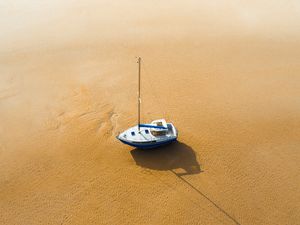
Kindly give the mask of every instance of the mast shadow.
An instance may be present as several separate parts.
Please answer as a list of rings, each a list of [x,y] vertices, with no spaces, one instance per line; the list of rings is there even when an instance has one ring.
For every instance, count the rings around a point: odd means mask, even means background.
[[[194,190],[197,194],[201,196],[205,199],[217,209],[225,216],[235,224],[240,225],[240,223],[220,206],[204,193],[183,177],[185,175],[199,174],[199,173],[203,172],[200,167],[200,165],[197,160],[195,152],[191,147],[181,142],[177,142],[155,149],[135,149],[130,152],[137,165],[142,167],[147,168],[154,170],[170,171],[184,183]],[[177,172],[178,168],[185,172]]]
[[[146,150],[140,149],[135,149],[130,152],[137,165],[142,167],[147,168],[154,170],[171,170],[180,169],[184,172],[177,172],[176,174],[179,176],[193,174],[197,174],[201,172],[200,165],[197,161],[196,155],[194,150],[189,146],[181,142],[177,142],[155,149]]]

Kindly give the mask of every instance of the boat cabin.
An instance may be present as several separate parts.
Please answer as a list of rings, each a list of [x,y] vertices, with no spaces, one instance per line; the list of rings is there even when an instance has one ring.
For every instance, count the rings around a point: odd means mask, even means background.
[[[152,125],[160,127],[164,127],[166,129],[156,128],[151,128],[150,131],[153,136],[163,136],[167,134],[168,130],[166,121],[164,119],[160,119],[158,120],[152,121]]]

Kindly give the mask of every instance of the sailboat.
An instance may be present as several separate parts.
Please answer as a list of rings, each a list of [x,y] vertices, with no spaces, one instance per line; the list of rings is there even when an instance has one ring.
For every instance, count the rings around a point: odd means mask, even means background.
[[[164,145],[168,144],[177,140],[178,135],[178,131],[172,123],[167,123],[165,119],[161,119],[155,120],[148,124],[140,124],[140,115],[141,93],[140,89],[141,79],[141,59],[139,56],[138,61],[138,119],[138,124],[135,126],[130,128],[119,134],[116,138],[123,143],[134,147],[143,149],[146,148],[155,148]]]

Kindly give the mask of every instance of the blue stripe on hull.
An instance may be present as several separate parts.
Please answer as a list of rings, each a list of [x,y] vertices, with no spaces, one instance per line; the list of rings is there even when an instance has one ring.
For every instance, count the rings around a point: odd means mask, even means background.
[[[154,148],[169,144],[177,140],[177,138],[175,138],[167,141],[154,143],[148,144],[142,144],[127,142],[123,140],[118,139],[125,144],[138,148],[143,149],[147,149]]]

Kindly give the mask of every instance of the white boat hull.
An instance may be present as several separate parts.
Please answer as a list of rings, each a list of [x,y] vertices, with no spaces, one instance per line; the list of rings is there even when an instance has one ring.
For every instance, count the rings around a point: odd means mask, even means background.
[[[154,148],[171,143],[177,140],[178,134],[176,129],[173,124],[169,123],[167,123],[163,120],[165,126],[154,126],[152,122],[152,124],[143,124],[139,126],[135,126],[128,129],[117,136],[117,139],[126,144],[137,148]],[[157,130],[161,130],[163,135],[157,134]]]

